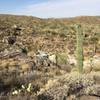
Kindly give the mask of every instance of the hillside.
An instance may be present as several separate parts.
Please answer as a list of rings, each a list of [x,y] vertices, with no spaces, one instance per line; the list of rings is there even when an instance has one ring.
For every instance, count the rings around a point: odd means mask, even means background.
[[[100,16],[82,16],[70,18],[51,18],[45,19],[29,16],[6,15],[0,14],[0,100],[94,100],[100,100]],[[76,48],[76,31],[75,24],[80,24],[83,32],[84,40],[83,48],[84,52],[84,60],[83,73],[79,74],[77,69],[75,52]]]
[[[100,28],[100,18],[99,16],[95,17],[91,16],[70,18],[58,19],[48,18],[50,19],[42,19],[30,16],[29,17],[25,16],[21,16],[7,15],[0,15],[0,41],[1,39],[0,45],[2,46],[1,48],[0,47],[1,51],[5,49],[4,46],[6,46],[6,44],[8,49],[9,47],[9,46],[5,41],[8,36],[15,36],[15,34],[17,35],[17,39],[15,45],[16,47],[17,42],[21,41],[20,42],[21,45],[27,47],[29,51],[33,51],[39,49],[45,51],[45,49],[51,51],[56,50],[58,47],[58,51],[66,52],[66,46],[69,46],[69,43],[71,43],[73,49],[74,47],[75,35],[75,31],[74,24],[81,24],[84,31],[85,36],[86,36],[84,45],[85,44],[88,44],[90,41],[92,44],[91,39],[94,33],[95,35],[96,33],[97,45],[97,51],[99,52]],[[14,30],[13,26],[15,25],[21,30]],[[20,32],[15,32],[15,31],[19,31]],[[40,47],[35,47],[38,46]],[[4,38],[5,40],[3,40]],[[5,45],[3,46],[1,45]],[[31,41],[28,41],[29,40]]]

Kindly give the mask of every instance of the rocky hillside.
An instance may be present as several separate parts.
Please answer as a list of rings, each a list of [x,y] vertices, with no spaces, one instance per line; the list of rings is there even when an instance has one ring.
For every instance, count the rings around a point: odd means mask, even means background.
[[[91,98],[98,98],[94,100],[99,100],[100,94],[100,75],[95,72],[95,74],[94,74],[90,71],[100,71],[100,17],[98,16],[89,16],[69,18],[61,18],[57,19],[53,18],[43,19],[30,16],[26,16],[4,15],[0,15],[0,100],[56,100],[66,100],[66,97],[70,98],[74,97],[72,96],[79,98],[82,94],[82,98],[85,96],[86,100],[90,100],[88,99],[87,98],[87,94]],[[84,74],[84,76],[77,74],[77,70],[75,65],[74,64],[75,60],[76,38],[76,33],[75,24],[81,24],[83,32],[84,38],[84,63],[86,69],[84,71],[89,74],[88,75]],[[95,65],[91,65],[91,62],[87,62],[91,60],[87,58],[89,58],[93,57],[92,62]],[[80,90],[79,94],[75,93]],[[76,72],[75,77],[73,72]],[[43,55],[43,59],[42,57],[41,55]],[[67,100],[71,100],[73,99],[69,99]],[[85,100],[81,99],[79,100]],[[91,72],[90,74],[88,73]]]
[[[74,53],[75,47],[75,39],[76,41],[75,35],[76,29],[75,31],[74,24],[81,24],[84,32],[85,39],[84,44],[84,49],[86,45],[87,48],[88,47],[87,53],[91,50],[93,50],[93,45],[96,44],[96,47],[97,53],[100,53],[100,47],[99,49],[100,43],[100,18],[99,16],[95,17],[91,16],[70,18],[56,19],[51,18],[49,19],[42,19],[30,16],[29,17],[25,16],[4,15],[3,15],[0,15],[0,51],[2,51],[6,49],[9,49],[9,47],[16,48],[24,47],[27,48],[28,52],[32,52],[31,51],[35,52],[39,49],[48,52],[67,52]],[[15,40],[13,45],[9,45],[11,44],[8,42],[11,37],[13,37]]]

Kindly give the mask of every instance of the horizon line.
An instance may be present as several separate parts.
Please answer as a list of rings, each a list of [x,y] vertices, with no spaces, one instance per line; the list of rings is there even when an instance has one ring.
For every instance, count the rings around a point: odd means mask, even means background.
[[[20,15],[22,14],[17,14],[5,13],[0,13],[0,15],[5,15],[18,16],[23,16],[30,17],[34,17],[42,19],[55,19],[64,18],[62,19],[66,18],[70,18],[83,17],[100,17],[100,15],[83,15],[71,16],[67,17],[69,16],[59,17],[42,17],[31,15],[26,15],[24,14]]]

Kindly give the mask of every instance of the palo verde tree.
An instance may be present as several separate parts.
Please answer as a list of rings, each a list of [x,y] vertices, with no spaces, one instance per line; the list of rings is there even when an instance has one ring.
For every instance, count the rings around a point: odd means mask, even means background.
[[[83,58],[84,60],[83,51],[83,32],[81,26],[82,25],[75,25],[76,31],[76,57],[78,70],[81,74],[83,71]]]

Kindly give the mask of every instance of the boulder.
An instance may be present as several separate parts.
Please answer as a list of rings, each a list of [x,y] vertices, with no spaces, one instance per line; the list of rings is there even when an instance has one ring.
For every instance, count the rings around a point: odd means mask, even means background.
[[[57,64],[56,63],[56,55],[54,53],[53,55],[49,55],[49,57],[48,57],[51,63]]]

